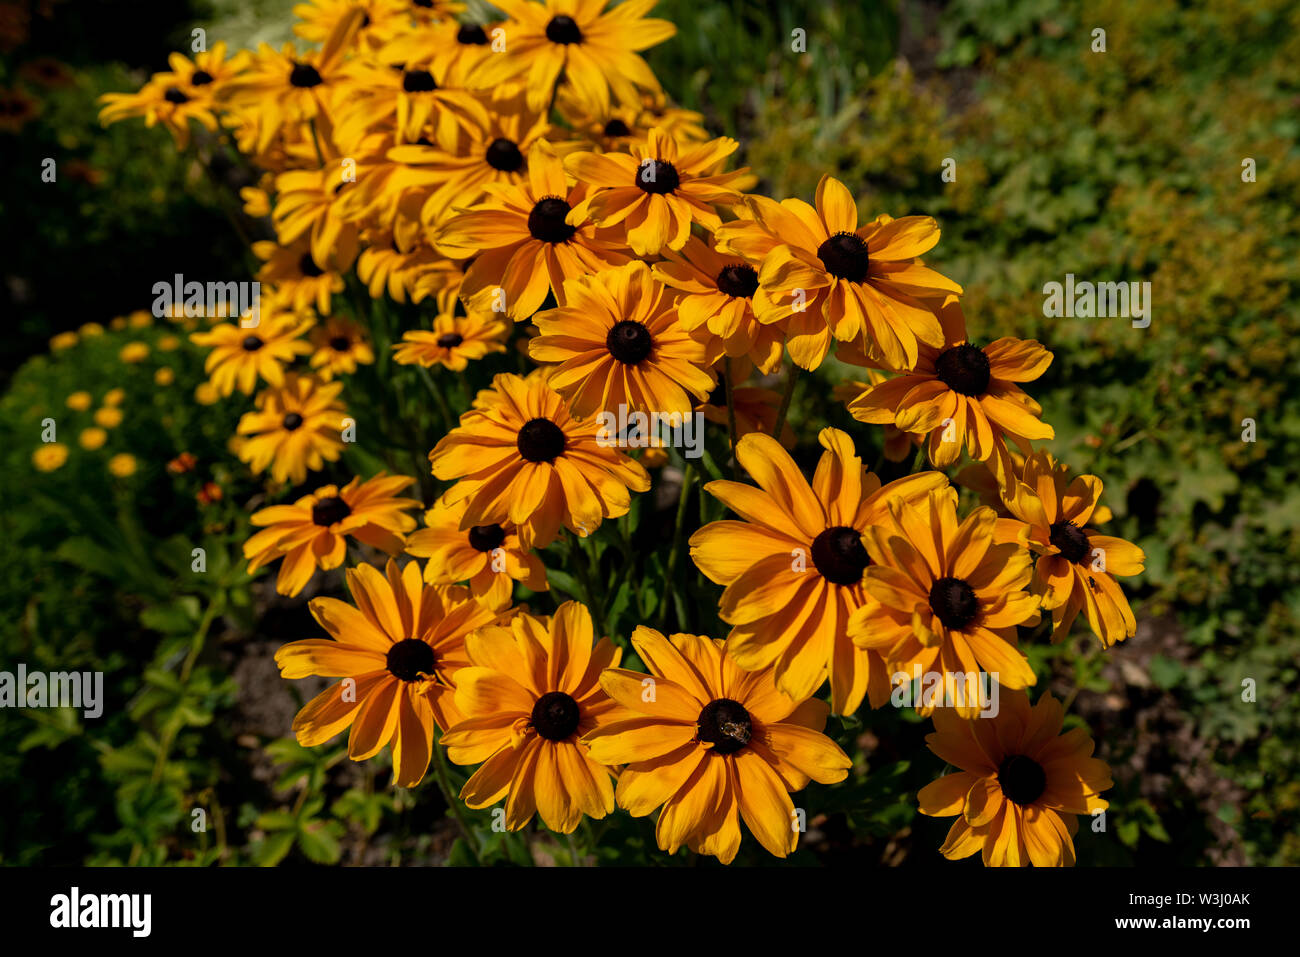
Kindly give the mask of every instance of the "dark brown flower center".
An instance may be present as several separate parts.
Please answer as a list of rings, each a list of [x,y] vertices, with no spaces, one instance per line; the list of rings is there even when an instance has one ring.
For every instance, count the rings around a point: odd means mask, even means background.
[[[818,247],[817,254],[827,271],[834,277],[853,282],[862,282],[867,278],[869,270],[869,256],[866,242],[854,233],[841,232],[831,236]]]
[[[459,346],[464,340],[462,335],[458,333],[452,332],[441,334],[437,340],[437,345],[442,348],[449,349]]]
[[[611,355],[620,362],[627,365],[634,365],[644,360],[650,355],[653,345],[653,340],[649,331],[642,323],[631,320],[622,320],[614,325],[607,334],[606,345]]]
[[[1049,541],[1058,549],[1062,556],[1072,563],[1080,564],[1087,558],[1090,552],[1089,541],[1085,532],[1070,521],[1065,520],[1054,523],[1050,528]]]
[[[254,352],[260,349],[264,344],[262,339],[255,335],[249,335],[244,338],[241,345],[244,350],[250,352]]]
[[[349,338],[345,336],[340,335],[332,337],[329,341],[330,346],[334,351],[344,352],[349,350],[351,343]]]
[[[571,210],[569,203],[557,197],[546,197],[539,201],[533,208],[528,217],[527,223],[529,231],[535,239],[554,244],[564,242],[572,238],[576,231],[575,227],[568,224],[565,219]]]
[[[196,70],[191,77],[191,85],[196,86],[206,85],[212,83],[214,79],[211,74],[203,70]]]
[[[568,694],[559,691],[545,693],[535,703],[531,716],[531,724],[541,737],[551,741],[561,741],[570,737],[577,729],[581,717],[577,702]]]
[[[752,737],[753,725],[749,712],[739,703],[731,699],[721,698],[712,701],[703,708],[697,720],[697,740],[711,745],[714,753],[722,755],[733,754],[747,745]]]
[[[635,175],[634,184],[645,192],[659,195],[671,193],[681,184],[678,172],[672,163],[656,159],[647,159],[640,162]]]
[[[317,501],[312,507],[312,520],[315,525],[326,527],[341,521],[351,515],[351,508],[341,497],[333,496]]]
[[[724,267],[718,275],[716,281],[719,290],[729,296],[741,298],[751,298],[758,289],[758,276],[754,268],[746,264],[733,264]]]
[[[481,552],[490,552],[501,546],[505,538],[504,529],[498,524],[492,524],[471,527],[468,536],[468,541],[473,548]]]
[[[387,652],[386,665],[391,674],[403,681],[410,682],[418,680],[421,673],[432,676],[436,667],[436,656],[432,647],[426,642],[416,639],[406,639],[393,644]]]
[[[1034,759],[1021,755],[1013,755],[1005,758],[999,766],[997,778],[999,786],[1007,799],[1021,806],[1028,806],[1041,797],[1046,788],[1047,779],[1043,767]]]
[[[838,585],[851,585],[859,583],[870,560],[861,540],[861,533],[850,527],[836,526],[824,530],[813,540],[811,552],[815,568],[827,580]]]
[[[481,25],[473,24],[475,25],[462,25],[459,29],[457,35],[457,43],[464,45],[487,45],[489,41],[487,34]]]
[[[406,70],[403,75],[403,90],[408,93],[431,92],[438,88],[433,76],[428,70]]]
[[[324,271],[319,267],[316,264],[309,253],[304,253],[299,262],[299,269],[302,274],[307,277],[314,278],[324,275]]]
[[[957,629],[963,628],[975,620],[979,612],[979,601],[974,589],[964,580],[951,577],[946,577],[935,580],[929,595],[929,603],[933,612],[946,627]]]
[[[576,22],[572,17],[565,15],[554,16],[548,23],[545,32],[547,39],[554,43],[566,45],[582,42],[582,34]]]
[[[725,379],[720,378],[717,384],[711,391],[707,399],[707,404],[717,407],[725,407],[727,404],[727,391]]]
[[[486,153],[486,160],[494,169],[505,172],[516,172],[524,165],[524,158],[516,143],[504,138],[497,138],[489,146]]]
[[[526,423],[520,430],[517,437],[517,448],[523,458],[533,463],[550,462],[565,452],[566,439],[562,430],[551,420],[544,418],[535,418]]]
[[[293,431],[299,428],[303,423],[303,418],[298,412],[290,412],[285,415],[282,421],[283,428],[289,431]]]
[[[170,88],[164,94],[164,99],[174,104],[183,104],[189,101],[189,97],[178,88]]]
[[[606,123],[603,130],[604,136],[612,138],[631,136],[631,130],[623,120],[617,118],[613,118]]]
[[[987,391],[991,376],[989,360],[983,351],[977,347],[968,343],[955,346],[944,351],[935,361],[936,376],[952,390],[966,396],[981,396]]]
[[[290,74],[290,85],[301,88],[310,88],[319,85],[323,82],[322,77],[314,66],[306,63],[295,63]]]

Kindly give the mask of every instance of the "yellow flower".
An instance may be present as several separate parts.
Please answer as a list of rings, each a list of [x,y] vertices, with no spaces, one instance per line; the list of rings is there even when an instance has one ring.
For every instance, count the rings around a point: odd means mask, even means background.
[[[135,329],[146,328],[152,325],[153,319],[151,314],[144,310],[136,310],[128,315],[128,326]]]
[[[91,405],[93,400],[91,394],[85,391],[77,391],[68,396],[66,402],[67,407],[76,411],[86,411]]]
[[[105,394],[102,405],[111,407],[120,405],[125,397],[125,390],[119,387],[111,390]]]
[[[174,335],[169,334],[160,338],[157,343],[157,348],[161,351],[169,352],[174,351],[180,346],[180,339]]]
[[[495,312],[473,311],[467,316],[457,316],[447,312],[434,317],[432,330],[408,330],[393,348],[393,360],[400,364],[413,364],[426,367],[441,365],[454,372],[464,371],[470,360],[481,359],[490,353],[505,352],[504,341],[510,330]]]
[[[99,409],[95,412],[93,417],[96,424],[105,428],[114,428],[120,424],[123,418],[123,413],[119,408],[113,407],[104,407]]]
[[[304,319],[295,314],[286,313],[281,315],[265,316],[257,327],[244,328],[240,322],[219,323],[207,331],[193,333],[189,338],[197,345],[211,349],[205,361],[205,369],[212,383],[223,397],[229,395],[236,389],[247,395],[253,392],[259,378],[272,387],[283,385],[286,366],[298,356],[309,354],[313,348],[301,338],[312,324],[310,318]]]
[[[78,342],[78,335],[74,332],[69,331],[58,334],[50,339],[50,347],[52,351],[62,351],[75,346]]]
[[[127,344],[119,351],[119,358],[124,362],[130,364],[135,364],[141,362],[148,357],[150,351],[148,345],[142,342],[135,341]]]
[[[217,402],[221,397],[216,387],[210,382],[205,381],[197,386],[194,393],[195,399],[200,405],[211,405]]]
[[[108,469],[115,477],[124,478],[133,475],[137,469],[136,459],[130,453],[119,453],[108,460]]]
[[[107,439],[107,433],[104,429],[97,427],[91,427],[83,430],[80,434],[78,441],[82,448],[89,450],[95,450],[101,448],[105,443]]]
[[[89,337],[102,335],[105,329],[101,324],[93,322],[88,322],[79,327],[78,332],[82,337]]]
[[[32,457],[35,467],[43,472],[50,472],[59,468],[66,462],[68,455],[68,448],[61,443],[54,442],[42,445],[34,452]]]
[[[337,398],[343,387],[342,382],[324,383],[316,377],[287,373],[281,387],[265,389],[255,398],[256,410],[243,414],[236,431],[249,439],[239,450],[240,459],[249,464],[254,473],[259,473],[270,467],[272,478],[277,482],[303,482],[308,472],[323,469],[325,462],[337,461],[343,449],[342,431],[345,408]]]

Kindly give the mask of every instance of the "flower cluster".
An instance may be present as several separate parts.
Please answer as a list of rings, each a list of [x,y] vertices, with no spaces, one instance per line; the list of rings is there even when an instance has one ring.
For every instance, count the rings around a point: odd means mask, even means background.
[[[278,591],[298,595],[318,569],[346,568],[352,602],[314,597],[309,608],[332,640],[293,641],[277,654],[284,677],[340,677],[298,714],[293,730],[308,747],[350,728],[348,755],[362,761],[390,745],[395,783],[414,787],[436,760],[477,767],[460,794],[471,809],[504,802],[505,826],[522,829],[535,815],[560,834],[621,808],[638,817],[658,811],[657,844],[734,860],[744,827],[774,856],[791,854],[802,830],[790,793],[862,773],[825,731],[829,717],[887,704],[900,674],[996,678],[1008,703],[993,717],[968,701],[918,704],[935,725],[929,747],[957,769],[920,792],[922,813],[959,816],[941,852],[954,859],[982,851],[985,864],[1072,864],[1075,816],[1102,810],[1110,775],[1080,728],[1062,735],[1063,708],[1047,693],[1028,703],[1037,677],[1019,643],[1037,626],[1059,640],[1081,612],[1105,647],[1135,634],[1134,616],[1115,577],[1141,573],[1145,556],[1135,545],[1095,531],[1102,481],[1071,472],[1032,442],[1055,437],[1025,386],[1042,376],[1053,355],[1036,340],[971,341],[957,283],[924,260],[941,240],[933,217],[862,214],[846,184],[824,176],[811,203],[746,193],[758,180],[730,163],[738,142],[706,134],[700,116],[672,105],[639,52],[674,35],[672,24],[645,16],[655,1],[495,0],[504,22],[457,20],[458,4],[379,0],[318,0],[298,6],[297,35],[319,46],[178,55],[138,93],[107,96],[104,122],[139,115],[189,145],[193,122],[234,149],[257,173],[243,203],[275,236],[252,244],[264,288],[260,317],[233,316],[191,336],[207,353],[211,393],[253,397],[238,427],[240,459],[278,484],[300,485],[346,452],[351,378],[374,363],[417,366],[441,404],[447,389],[432,381],[499,354],[537,365],[496,375],[428,452],[432,476],[445,485],[417,531],[410,477],[382,475],[301,489],[295,501],[258,510],[245,551],[252,571],[279,560]],[[699,409],[726,434],[737,475],[704,488],[736,518],[706,523],[689,538],[689,553],[702,576],[723,587],[715,616],[730,629],[725,640],[640,627],[622,642],[597,634],[588,607],[565,601],[548,616],[514,604],[516,584],[535,596],[549,587],[540,548],[582,541],[629,514],[657,459],[614,448],[599,421],[622,410],[688,417]],[[787,415],[799,370],[816,371],[832,355],[864,370],[862,381],[835,392],[855,420],[875,426],[891,463],[920,448],[913,472],[887,481],[866,466],[850,433],[826,427],[812,478],[797,465]],[[426,326],[393,334],[384,301],[429,305]],[[349,286],[380,305],[337,315]],[[958,485],[983,493],[986,503],[962,513]],[[366,562],[363,546],[390,554],[384,573]],[[618,667],[632,649],[650,673]],[[784,372],[784,394],[765,388]]]

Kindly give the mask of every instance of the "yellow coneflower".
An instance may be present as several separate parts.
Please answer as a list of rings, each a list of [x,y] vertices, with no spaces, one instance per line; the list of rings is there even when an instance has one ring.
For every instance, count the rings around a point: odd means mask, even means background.
[[[270,295],[263,294],[261,307],[264,311],[278,303],[290,311],[301,312],[314,307],[320,315],[330,315],[331,295],[343,292],[345,284],[341,274],[334,270],[325,270],[317,266],[311,254],[308,241],[303,239],[286,248],[268,239],[252,243],[253,253],[264,262],[257,275],[258,280],[271,286]]]
[[[541,334],[529,343],[529,356],[538,362],[560,364],[550,375],[550,384],[565,398],[574,417],[585,418],[600,410],[617,410],[620,404],[634,410],[689,415],[695,400],[705,399],[714,385],[714,377],[708,370],[705,346],[687,332],[677,318],[675,297],[656,281],[645,262],[635,261],[593,275],[565,281],[565,305],[536,315],[534,321]]]
[[[192,333],[189,339],[197,345],[211,349],[205,360],[205,370],[219,395],[228,396],[236,389],[246,395],[252,394],[259,378],[275,388],[283,384],[286,366],[292,364],[296,357],[309,354],[313,349],[301,336],[313,324],[310,318],[304,320],[292,314],[263,316],[257,327],[243,328],[239,322],[221,323],[206,331]]]
[[[428,559],[424,568],[425,580],[432,584],[453,584],[468,581],[471,593],[494,607],[503,609],[510,605],[515,580],[534,591],[549,591],[545,569],[540,558],[520,542],[517,528],[511,522],[487,524],[466,529],[461,527],[467,505],[464,500],[454,504],[441,499],[425,513],[425,528],[413,532],[407,539],[406,550],[409,554]]]
[[[464,371],[470,361],[482,359],[488,354],[506,352],[505,341],[509,333],[509,325],[496,313],[475,310],[464,316],[458,316],[446,311],[434,317],[432,330],[408,330],[394,347],[393,358],[397,363],[426,366],[440,365],[454,372]]]
[[[239,458],[248,464],[254,473],[260,473],[270,467],[275,482],[302,482],[308,471],[320,470],[326,461],[337,461],[342,451],[341,433],[344,408],[337,398],[343,387],[341,382],[323,383],[318,378],[287,373],[281,387],[265,389],[255,400],[256,410],[244,414],[238,423],[237,434],[247,437],[239,450]]]
[[[855,202],[845,185],[825,175],[817,187],[815,208],[796,198],[778,202],[754,195],[746,199],[750,216],[727,224],[716,232],[719,248],[760,264],[759,285],[777,309],[758,318],[768,322],[789,318],[789,349],[796,363],[809,370],[820,366],[834,340],[855,341],[864,338],[892,369],[913,368],[921,341],[940,348],[944,334],[937,317],[918,297],[961,293],[961,286],[915,260],[938,243],[940,232],[932,217],[914,216],[892,219],[884,215],[860,227]]]
[[[356,607],[332,598],[315,598],[308,604],[312,614],[333,640],[302,640],[283,645],[274,656],[284,678],[294,679],[317,675],[345,678],[315,697],[294,717],[293,730],[300,745],[313,748],[351,727],[347,749],[351,760],[362,761],[374,756],[391,740],[394,784],[412,788],[421,781],[431,760],[435,725],[444,730],[461,718],[454,702],[453,688],[458,671],[469,664],[465,654],[465,636],[495,619],[497,613],[469,596],[465,589],[424,586],[417,562],[400,569],[395,561],[388,562],[385,575],[367,564],[346,571],[346,579]]]
[[[736,857],[741,840],[740,819],[768,852],[783,859],[796,849],[800,830],[791,794],[813,781],[827,785],[844,780],[853,762],[823,733],[828,712],[826,702],[791,698],[777,689],[770,669],[747,674],[724,651],[723,642],[685,633],[666,637],[642,625],[632,634],[632,645],[653,676],[614,668],[601,675],[601,685],[629,716],[612,719],[585,735],[593,757],[603,763],[625,765],[617,785],[616,802],[634,816],[644,817],[663,805],[655,830],[659,848],[673,854],[683,845],[728,864]]]
[[[501,297],[507,315],[519,321],[532,317],[551,291],[560,305],[565,305],[564,280],[581,278],[629,261],[618,246],[600,238],[592,221],[568,222],[569,213],[586,199],[585,186],[569,187],[562,162],[548,143],[539,141],[529,154],[527,180],[515,185],[493,186],[488,202],[469,209],[458,209],[434,237],[441,249],[460,258],[473,258],[461,285],[460,294],[471,308],[488,309]]]
[[[374,352],[365,329],[357,323],[343,317],[335,316],[312,328],[310,335],[311,344],[315,351],[311,354],[310,365],[322,379],[328,381],[336,375],[353,374],[359,365],[369,365],[375,361]]]
[[[455,85],[442,62],[435,61],[423,64],[407,61],[399,69],[389,65],[391,60],[364,60],[350,65],[352,105],[341,111],[337,123],[337,136],[340,142],[356,142],[368,130],[391,124],[396,144],[414,143],[425,137],[446,147],[453,147],[461,129],[467,126],[485,127],[491,122],[482,99]]]
[[[58,442],[43,443],[33,452],[32,459],[34,465],[40,472],[51,472],[63,466],[67,460],[69,451],[66,445]]]
[[[1012,465],[1006,439],[1010,438],[1028,454],[1030,439],[1053,439],[1054,430],[1038,418],[1042,408],[1015,384],[1039,378],[1054,356],[1036,341],[1003,337],[982,348],[967,341],[964,321],[956,297],[949,297],[942,308],[945,343],[941,349],[921,343],[913,370],[873,386],[849,404],[849,412],[858,420],[878,424],[892,424],[904,432],[927,434],[929,459],[939,469],[956,463],[965,447],[974,459],[988,462],[995,474],[1010,482]]]
[[[630,154],[579,152],[566,157],[565,166],[572,176],[593,188],[592,196],[568,216],[573,223],[588,215],[601,227],[618,227],[637,256],[655,256],[665,249],[680,250],[689,236],[692,223],[697,223],[712,232],[722,224],[715,206],[740,204],[743,196],[732,184],[747,171],[720,172],[728,156],[738,147],[737,141],[724,137],[700,144],[678,144],[665,130],[655,127],[644,141],[630,143]]]
[[[753,266],[735,256],[723,256],[692,235],[678,252],[666,248],[663,252],[666,261],[654,264],[653,271],[657,279],[684,294],[678,301],[678,314],[684,327],[692,331],[704,328],[719,341],[721,348],[712,350],[732,358],[746,358],[765,374],[772,374],[780,365],[785,335],[781,324],[764,324],[757,321],[753,299],[764,295],[759,288],[757,272]],[[771,304],[761,304],[760,311],[771,310]]]
[[[876,708],[889,698],[889,680],[881,655],[854,645],[849,636],[849,619],[869,602],[863,577],[870,563],[862,535],[888,518],[891,503],[911,508],[932,489],[946,486],[946,478],[936,471],[913,475],[882,486],[878,477],[866,470],[848,434],[827,427],[818,436],[824,451],[810,486],[785,448],[769,435],[753,432],[737,442],[736,459],[760,487],[720,479],[704,487],[741,519],[709,523],[690,537],[691,558],[709,579],[725,586],[718,615],[732,627],[726,648],[741,667],[752,672],[774,667],[777,688],[798,701],[813,695],[829,675],[832,707],[837,714],[854,713],[866,695]]]
[[[525,379],[508,373],[495,376],[492,389],[480,392],[473,409],[460,417],[460,426],[444,437],[430,454],[433,474],[442,480],[461,480],[447,494],[448,502],[468,502],[462,528],[510,521],[518,527],[521,542],[527,547],[544,547],[555,539],[562,525],[581,538],[593,533],[604,519],[624,515],[630,507],[630,491],[647,491],[650,477],[643,467],[617,449],[603,446],[595,420],[580,423],[571,417],[563,401],[539,370]]]
[[[426,66],[433,74],[443,76],[442,82],[457,89],[468,87],[467,78],[482,61],[495,55],[492,49],[492,33],[502,25],[497,22],[478,23],[457,21],[451,18],[444,18],[438,21],[395,37],[378,52],[378,59],[385,63]]]
[[[931,751],[958,770],[937,779],[918,792],[920,813],[942,817],[957,816],[940,851],[948,859],[961,859],[981,852],[984,866],[1073,866],[1076,860],[1072,837],[1077,830],[1077,816],[1105,810],[1109,803],[1098,795],[1113,785],[1107,763],[1092,757],[1094,743],[1085,729],[1077,728],[1062,735],[1064,708],[1049,694],[1043,694],[1031,709],[1025,692],[1003,691],[997,716],[965,720],[950,710],[937,711],[933,718],[936,730],[925,738]]]
[[[536,812],[548,828],[557,833],[573,833],[584,816],[600,820],[615,809],[611,770],[593,760],[581,738],[622,713],[600,686],[601,671],[618,664],[622,652],[607,637],[595,642],[591,616],[585,607],[573,601],[563,603],[550,620],[520,612],[507,625],[484,628],[465,639],[470,665],[456,674],[456,705],[464,717],[442,737],[450,759],[460,765],[480,764],[459,795],[470,808],[483,808],[505,800],[505,826],[512,831],[523,828]]]
[[[349,189],[355,189],[355,181],[345,178],[341,166],[327,164],[322,169],[287,171],[276,177],[276,199],[272,213],[272,220],[280,246],[290,246],[301,238],[307,238],[312,260],[318,268],[346,271],[353,265],[359,249],[359,227],[348,205]]]
[[[1086,526],[1097,519],[1098,505],[1104,484],[1094,475],[1070,476],[1070,469],[1042,450],[1028,457],[1022,474],[1003,498],[1013,517],[1028,526],[1028,545],[1038,556],[1030,589],[1042,598],[1042,607],[1053,612],[1053,642],[1063,639],[1081,610],[1105,648],[1136,634],[1136,622],[1128,601],[1115,576],[1140,574],[1144,570],[1145,552],[1126,540],[1102,534]]]
[[[508,80],[528,78],[529,106],[535,110],[547,110],[559,82],[563,82],[596,113],[607,112],[611,96],[625,104],[637,104],[642,91],[658,92],[659,83],[638,53],[675,35],[676,27],[669,21],[643,18],[657,0],[627,0],[602,13],[603,3],[551,0],[535,3],[524,0],[502,0],[494,5],[512,19],[504,25],[509,42],[504,53],[484,58],[468,79],[481,88],[490,88]]]
[[[999,541],[997,514],[981,506],[959,523],[954,488],[931,491],[926,501],[913,504],[891,503],[888,522],[867,530],[862,537],[870,564],[863,584],[869,599],[848,621],[849,635],[858,647],[881,654],[892,673],[912,676],[918,666],[921,673],[951,676],[956,688],[968,689],[981,670],[991,674],[1004,688],[1023,689],[1037,680],[1018,644],[1016,626],[1039,622],[1039,599],[1025,589],[1031,576],[1029,553],[1021,541]],[[981,705],[963,692],[956,710],[967,716],[979,713]],[[928,703],[917,710],[924,715],[934,710]]]
[[[348,537],[396,555],[403,549],[404,537],[417,523],[406,511],[420,507],[419,500],[396,497],[396,493],[412,484],[413,478],[380,474],[363,483],[357,476],[342,488],[326,485],[288,505],[275,505],[254,513],[249,520],[253,526],[267,526],[246,540],[243,549],[250,575],[277,558],[284,558],[275,584],[278,593],[293,596],[301,592],[317,568],[329,570],[343,563]]]

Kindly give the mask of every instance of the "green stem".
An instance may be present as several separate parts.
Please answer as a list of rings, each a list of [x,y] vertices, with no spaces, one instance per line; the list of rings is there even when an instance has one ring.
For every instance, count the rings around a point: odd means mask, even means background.
[[[729,356],[724,359],[723,374],[726,393],[729,435],[732,458],[732,472],[733,478],[739,479],[739,466],[736,448],[738,440],[734,398],[733,378],[731,368],[731,357]]]
[[[662,633],[666,629],[670,604],[668,600],[670,589],[674,587],[674,578],[684,530],[684,518],[691,488],[694,482],[695,470],[692,464],[686,463],[683,473],[680,494],[671,549],[668,558],[664,581],[664,590],[660,615],[659,629]],[[684,627],[686,622],[679,622],[680,626]]]
[[[461,808],[459,798],[452,790],[446,756],[440,738],[432,743],[436,758],[435,773],[438,784],[450,811],[457,822],[465,838],[467,846],[477,863],[481,863],[481,855],[477,840]]]
[[[773,436],[779,443],[797,382],[798,372],[798,367],[792,365],[787,380],[786,386],[773,428]]]
[[[444,398],[426,367],[417,365],[418,371],[428,390],[433,398],[442,418],[445,430],[449,431],[455,427],[457,421],[453,416]]]

